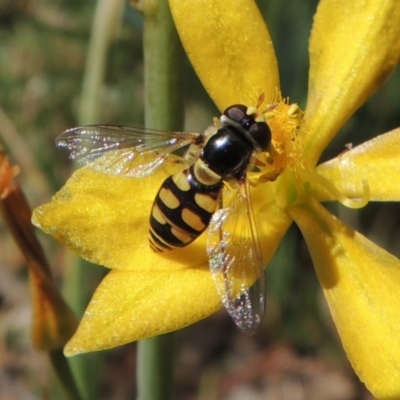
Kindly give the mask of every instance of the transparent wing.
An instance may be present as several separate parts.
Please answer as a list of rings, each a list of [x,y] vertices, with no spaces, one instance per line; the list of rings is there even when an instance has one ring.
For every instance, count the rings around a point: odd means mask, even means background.
[[[233,201],[230,207],[221,209],[214,214],[211,221],[207,241],[207,249],[212,276],[223,304],[238,327],[247,333],[253,333],[259,324],[265,311],[265,280],[263,268],[264,264],[250,201],[248,182],[239,185]]]
[[[190,144],[200,135],[196,133],[176,132],[167,132],[155,130],[128,127],[105,125],[90,125],[69,129],[56,138],[56,146],[68,149],[70,153],[69,158],[83,165],[88,165],[95,170],[110,175],[122,175],[134,177],[142,177],[150,174],[168,158],[172,152]]]

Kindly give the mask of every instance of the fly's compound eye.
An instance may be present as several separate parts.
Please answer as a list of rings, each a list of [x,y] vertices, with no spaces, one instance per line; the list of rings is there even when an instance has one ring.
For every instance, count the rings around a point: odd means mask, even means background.
[[[223,114],[227,117],[232,121],[239,124],[244,129],[248,131],[249,130],[251,125],[255,124],[255,119],[253,114],[248,114],[248,107],[244,105],[239,104],[228,107]]]
[[[242,124],[243,119],[244,120],[249,120],[250,115],[247,115],[247,113],[248,107],[244,105],[238,104],[237,105],[233,105],[227,108],[223,113],[223,114],[231,120],[235,122]]]
[[[253,139],[258,145],[261,150],[261,151],[265,151],[267,149],[271,142],[271,131],[268,125],[265,121],[262,121],[258,122],[254,122],[248,129],[250,134]]]
[[[224,111],[223,115],[229,119],[229,120],[238,124],[250,135],[250,139],[253,143],[257,151],[263,151],[267,149],[271,142],[271,132],[269,127],[264,120],[261,121],[256,117],[255,110],[252,113],[246,105],[237,104],[229,107]]]

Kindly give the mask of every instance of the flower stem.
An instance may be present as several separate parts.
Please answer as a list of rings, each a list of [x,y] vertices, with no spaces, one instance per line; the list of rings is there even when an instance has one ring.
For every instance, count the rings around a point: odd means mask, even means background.
[[[78,122],[81,125],[91,124],[100,122],[102,92],[108,60],[108,52],[114,36],[121,22],[124,0],[99,0],[96,4],[96,8],[93,20],[83,80]],[[92,292],[88,289],[94,282],[99,282],[104,275],[103,270],[73,255],[68,257],[68,268],[65,279],[64,291],[77,315],[82,315]],[[74,357],[71,361],[72,369],[84,398],[91,399],[98,397],[104,356],[100,353],[93,353]]]
[[[144,48],[145,94],[145,123],[146,127],[165,130],[182,130],[184,110],[183,103],[183,87],[182,76],[184,54],[170,12],[167,0],[145,1],[143,9],[145,19],[143,44]],[[137,376],[138,400],[166,400],[172,398],[173,360],[173,348],[174,336],[172,333],[143,340],[138,343],[138,354],[137,358],[138,372]]]
[[[64,355],[62,349],[57,349],[49,352],[49,355],[51,363],[67,394],[69,399],[74,400],[81,400],[82,398],[75,380],[71,370],[69,364]]]
[[[78,118],[80,124],[88,124],[99,123],[98,119],[101,111],[101,96],[108,58],[108,51],[112,40],[117,30],[120,26],[124,1],[122,0],[115,1],[103,0],[98,0],[93,21],[85,68]]]
[[[138,343],[138,352],[137,356],[138,370],[137,377],[138,395],[137,400],[167,400],[172,398],[173,362],[174,334],[171,333],[143,340]]]
[[[144,28],[144,36],[143,40],[144,54],[145,106],[145,124],[147,128],[167,130],[181,130],[183,126],[184,109],[183,68],[184,53],[171,16],[167,0],[148,0],[146,2],[156,4],[150,10],[144,10],[145,23]]]

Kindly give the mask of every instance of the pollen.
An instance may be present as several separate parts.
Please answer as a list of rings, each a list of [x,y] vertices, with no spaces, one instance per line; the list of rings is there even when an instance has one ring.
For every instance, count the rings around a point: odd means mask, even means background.
[[[266,152],[257,155],[254,165],[258,168],[258,172],[249,177],[250,183],[255,186],[261,183],[274,181],[280,178],[278,183],[275,187],[275,199],[278,205],[283,208],[306,201],[309,195],[311,186],[317,185],[329,193],[335,199],[347,207],[352,208],[362,208],[370,201],[370,191],[368,182],[360,180],[360,194],[355,198],[348,198],[343,194],[330,182],[309,168],[303,161],[302,147],[301,140],[298,135],[299,128],[303,119],[303,113],[297,104],[291,104],[286,100],[277,95],[277,101],[265,110],[264,114],[272,133],[272,140],[270,148]]]
[[[271,145],[268,151],[257,156],[257,161],[264,166],[260,168],[260,173],[258,177],[258,182],[274,181],[285,171],[287,167],[294,169],[303,165],[301,152],[298,149],[297,133],[303,117],[303,113],[297,104],[289,104],[288,100],[285,100],[278,96],[276,102],[267,108],[264,114],[272,133],[272,138]]]

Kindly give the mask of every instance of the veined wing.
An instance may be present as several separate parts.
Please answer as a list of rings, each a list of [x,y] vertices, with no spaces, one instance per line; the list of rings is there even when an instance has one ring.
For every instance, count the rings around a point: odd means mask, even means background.
[[[254,217],[249,199],[249,187],[247,182],[239,185],[233,201],[230,207],[221,209],[214,214],[209,227],[207,242],[207,249],[212,276],[223,304],[238,327],[247,333],[253,333],[259,324],[265,311],[266,290],[264,273],[263,269],[264,265],[259,240],[257,235]]]
[[[68,149],[70,153],[69,158],[83,165],[88,165],[95,170],[110,175],[122,175],[134,177],[142,177],[150,174],[159,166],[175,151],[193,142],[200,135],[196,133],[176,132],[167,132],[156,130],[106,125],[90,125],[69,129],[56,138],[56,146]]]

